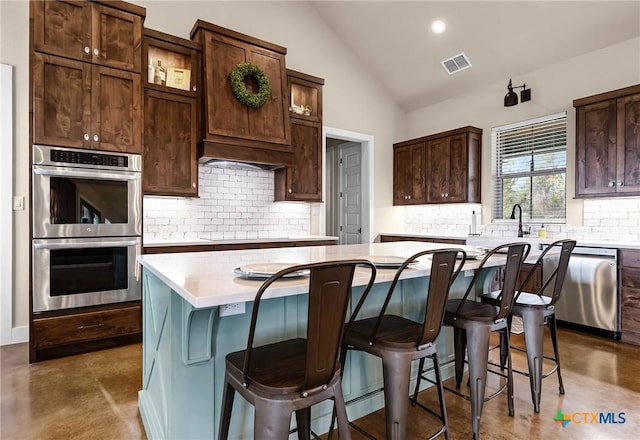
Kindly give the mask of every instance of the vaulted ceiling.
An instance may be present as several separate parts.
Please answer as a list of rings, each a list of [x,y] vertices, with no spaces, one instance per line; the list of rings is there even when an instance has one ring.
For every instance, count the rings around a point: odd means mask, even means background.
[[[524,74],[548,65],[640,36],[640,1],[511,1],[321,1],[311,2],[318,13],[405,110],[412,110],[470,92],[478,87],[503,81],[506,86],[510,76],[518,86],[527,80]],[[449,76],[440,61],[465,52],[473,67]],[[431,31],[431,22],[437,19],[445,20],[447,27],[444,33],[436,34]]]

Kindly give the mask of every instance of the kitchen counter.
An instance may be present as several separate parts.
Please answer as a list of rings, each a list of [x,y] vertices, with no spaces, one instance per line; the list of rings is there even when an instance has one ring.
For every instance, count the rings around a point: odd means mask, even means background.
[[[339,238],[332,236],[297,236],[293,237],[250,239],[216,240],[204,239],[175,239],[151,240],[143,242],[145,254],[188,252],[223,251],[227,250],[250,249],[298,246],[333,245],[338,243]]]
[[[561,238],[550,237],[543,238],[535,237],[502,237],[480,236],[467,236],[463,235],[457,236],[451,236],[427,234],[399,233],[381,233],[379,236],[400,237],[404,238],[413,237],[420,239],[445,240],[465,240],[467,245],[474,246],[496,246],[500,244],[517,241],[525,241],[531,243],[533,247],[551,243]],[[585,247],[611,248],[620,249],[631,249],[640,250],[640,243],[634,243],[611,240],[602,240],[598,241],[584,240],[578,240],[577,245]]]
[[[226,354],[246,348],[253,299],[262,281],[237,278],[233,272],[234,268],[250,263],[283,262],[294,264],[372,256],[397,256],[408,257],[421,250],[451,245],[408,242],[339,246],[292,247],[275,249],[145,255],[139,257],[143,270],[143,388],[139,393],[139,408],[148,438],[217,438],[223,386]],[[306,283],[300,278],[277,283],[261,305],[256,344],[265,344],[284,337],[290,338],[302,336],[306,323]],[[353,353],[345,366],[343,388],[347,399],[382,387],[382,363],[360,353]],[[416,267],[408,269],[397,287],[401,292],[392,299],[388,310],[415,310],[423,299],[430,275],[429,260],[424,258]],[[253,438],[253,408],[241,398],[236,398],[230,430],[230,438]],[[367,310],[378,311],[396,269],[379,269],[369,300]],[[384,406],[383,396],[377,393],[349,407],[350,418],[359,418]],[[479,261],[470,260],[452,286],[450,297],[459,299],[465,291]],[[312,429],[322,433],[329,424],[333,408],[330,401],[313,407]],[[438,339],[439,355],[444,362],[453,358],[453,335],[451,329],[444,327]],[[362,292],[367,278],[365,269],[357,269],[354,279],[353,295],[357,298]],[[495,272],[495,268],[487,267],[479,289],[486,289]],[[453,376],[453,365],[443,368],[443,378]],[[229,309],[239,313],[229,315]],[[228,312],[221,316],[220,309]]]
[[[177,254],[166,254],[144,255],[138,258],[144,269],[163,282],[194,307],[199,308],[211,307],[234,303],[252,301],[260,284],[254,280],[248,280],[237,277],[233,272],[235,268],[246,264],[267,263],[282,263],[301,264],[341,259],[364,258],[377,255],[388,255],[408,257],[421,250],[444,247],[440,244],[407,242],[377,243],[341,246],[294,247],[285,248]],[[286,288],[273,288],[270,297],[288,296],[304,293],[303,286],[307,284],[301,280],[295,281],[288,281]],[[422,263],[405,272],[403,278],[412,278],[429,276],[429,263]],[[378,270],[376,283],[390,282],[395,272],[394,270]],[[478,261],[468,259],[464,270],[472,270],[477,267]],[[359,278],[356,273],[356,285],[367,278],[364,272]],[[471,249],[462,245],[462,249]]]

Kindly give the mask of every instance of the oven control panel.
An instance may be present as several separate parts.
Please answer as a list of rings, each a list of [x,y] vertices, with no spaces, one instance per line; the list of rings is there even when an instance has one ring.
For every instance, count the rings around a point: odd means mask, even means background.
[[[64,150],[59,150],[51,150],[51,162],[71,164],[83,164],[113,167],[128,167],[128,156],[114,155]]]

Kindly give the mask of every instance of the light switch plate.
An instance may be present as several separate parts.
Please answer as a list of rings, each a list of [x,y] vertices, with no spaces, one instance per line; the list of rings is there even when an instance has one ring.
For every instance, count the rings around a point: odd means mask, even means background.
[[[19,210],[23,210],[25,209],[24,204],[24,200],[25,200],[24,196],[14,196],[13,199],[13,210],[15,211]]]

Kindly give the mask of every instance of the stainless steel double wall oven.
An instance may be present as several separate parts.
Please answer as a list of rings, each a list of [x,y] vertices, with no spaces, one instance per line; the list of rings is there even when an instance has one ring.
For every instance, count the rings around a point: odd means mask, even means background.
[[[133,154],[99,152],[35,145],[33,149],[32,172],[32,194],[33,212],[32,237],[33,313],[137,300],[141,297],[140,269],[136,259],[141,251],[142,217],[141,155]]]

